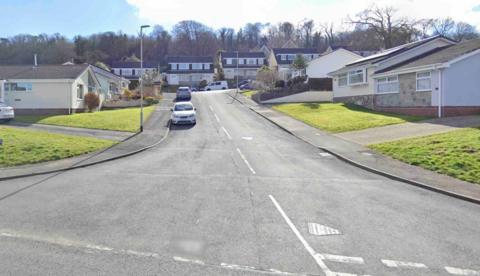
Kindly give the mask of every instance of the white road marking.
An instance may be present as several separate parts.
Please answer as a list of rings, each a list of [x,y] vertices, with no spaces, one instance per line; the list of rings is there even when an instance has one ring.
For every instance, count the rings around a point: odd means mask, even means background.
[[[214,110],[212,106],[210,105],[209,104],[209,108],[213,113],[214,111]]]
[[[478,271],[467,269],[463,269],[459,268],[451,267],[446,266],[445,269],[448,273],[456,275],[480,275],[480,271]]]
[[[382,259],[381,262],[388,267],[397,268],[401,267],[416,268],[428,268],[425,264],[412,262],[408,262],[391,260],[386,260]]]
[[[317,253],[308,243],[304,238],[290,219],[283,210],[282,208],[276,200],[272,195],[269,195],[269,197],[287,224],[311,256],[316,262],[317,264],[322,270],[326,274],[331,271],[326,265],[323,261],[323,257],[322,255]]]
[[[363,258],[359,257],[354,257],[338,255],[326,254],[321,254],[325,261],[326,260],[336,262],[346,263],[353,264],[364,264],[364,262]]]
[[[325,152],[320,152],[319,155],[323,157],[328,157],[333,156],[329,153]]]
[[[193,259],[189,259],[181,257],[175,256],[174,255],[173,259],[178,262],[183,262],[196,264],[201,265],[205,265],[205,262],[199,260]]]
[[[224,132],[227,136],[229,140],[232,140],[232,138],[228,131],[222,126],[223,127],[221,127]]]
[[[244,162],[252,173],[252,174],[256,174],[255,170],[252,167],[248,161],[239,148],[237,148],[237,151],[243,160]]]
[[[253,137],[242,137],[242,139],[250,141],[253,140]]]
[[[330,235],[340,235],[341,233],[339,230],[323,225],[315,223],[308,223],[308,230],[310,234],[315,235],[321,236]]]
[[[218,123],[220,122],[220,120],[216,113],[213,113],[215,118]]]

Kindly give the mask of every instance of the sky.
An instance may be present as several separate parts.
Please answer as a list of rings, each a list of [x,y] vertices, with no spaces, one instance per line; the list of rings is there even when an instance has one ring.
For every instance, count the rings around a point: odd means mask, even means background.
[[[414,18],[427,18],[450,17],[457,21],[464,21],[473,25],[480,31],[480,0],[321,0],[80,0],[0,0],[0,37],[7,37],[22,33],[36,34],[43,33],[51,34],[58,33],[65,35],[70,38],[78,34],[85,35],[108,31],[120,31],[130,34],[135,34],[141,24],[162,25],[169,31],[175,23],[181,20],[192,19],[203,23],[216,29],[222,27],[231,27],[237,29],[249,22],[276,23],[283,21],[289,21],[295,24],[299,23],[306,19],[312,19],[317,23],[333,22],[338,30],[344,30],[342,23],[348,15],[353,15],[375,3],[380,6],[393,6],[398,9],[398,15]]]

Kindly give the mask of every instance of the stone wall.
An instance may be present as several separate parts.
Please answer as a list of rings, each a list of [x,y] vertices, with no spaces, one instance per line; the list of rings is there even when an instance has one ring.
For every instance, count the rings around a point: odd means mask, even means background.
[[[379,94],[375,94],[375,103],[374,101],[376,107],[426,107],[431,106],[431,91],[416,92],[416,74],[414,73],[407,74],[399,75],[399,93]]]
[[[333,102],[339,102],[358,105],[368,108],[371,108],[371,110],[374,106],[374,95],[362,95],[360,96],[341,97],[337,97],[333,98]]]

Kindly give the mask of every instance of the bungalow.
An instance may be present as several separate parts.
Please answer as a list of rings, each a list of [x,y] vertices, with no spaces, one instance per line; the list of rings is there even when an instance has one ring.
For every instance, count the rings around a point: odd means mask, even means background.
[[[88,64],[78,64],[76,65],[47,65],[33,66],[29,65],[23,66],[0,66],[0,100],[15,108],[16,114],[69,114],[84,111],[85,107],[84,102],[84,95],[89,92],[98,93],[102,103],[104,99],[108,98],[108,94],[112,92],[110,84],[118,84],[119,79],[97,74],[94,70],[98,71],[95,67]],[[101,87],[104,82],[105,87]],[[106,78],[109,80],[102,80]],[[108,82],[109,87],[106,86]]]
[[[363,57],[351,51],[342,48],[338,48],[335,50],[328,51],[318,57],[314,59],[309,62],[306,71],[307,76],[311,79],[315,79],[319,84],[319,86],[325,88],[321,90],[332,90],[332,78],[328,74],[328,73],[339,69],[343,67],[347,64],[351,63]]]
[[[285,80],[291,78],[295,70],[291,66],[297,55],[302,55],[308,61],[312,60],[319,57],[320,55],[317,49],[311,48],[274,48],[270,51],[270,55],[268,61],[270,68],[278,73],[278,78]]]
[[[156,62],[152,62],[146,61],[143,62],[143,70],[140,62],[135,62],[122,61],[118,62],[114,62],[111,64],[112,72],[113,73],[126,79],[138,81],[143,72],[151,72],[159,70],[160,64]]]
[[[126,88],[127,90],[130,83],[130,81],[125,78],[110,72],[98,67],[92,65],[91,67],[97,78],[99,82],[100,86],[100,94],[105,95],[105,99],[110,99],[114,96],[121,95]]]
[[[262,52],[238,52],[238,56],[236,52],[222,52],[220,55],[221,63],[225,76],[226,80],[233,80],[238,76],[239,80],[250,79],[256,79],[257,70],[261,67],[266,64],[265,54]]]
[[[459,115],[480,114],[480,39],[474,39],[453,45],[438,48],[389,67],[375,71],[373,77],[375,86],[374,90],[375,94],[374,103],[375,109],[399,113],[442,117]]]
[[[333,77],[333,96],[334,101],[352,103],[364,106],[370,108],[374,108],[375,88],[376,83],[373,76],[376,72],[402,63],[436,49],[457,44],[456,42],[442,36],[434,36],[429,38],[395,47],[374,55],[359,59],[335,71],[328,74]],[[394,78],[388,81],[394,81]]]
[[[197,56],[189,57],[183,56],[178,57],[167,57],[168,69],[166,73],[167,77],[167,81],[169,85],[180,85],[197,86],[202,80],[206,80],[208,83],[213,81],[214,75],[213,61],[213,57]]]

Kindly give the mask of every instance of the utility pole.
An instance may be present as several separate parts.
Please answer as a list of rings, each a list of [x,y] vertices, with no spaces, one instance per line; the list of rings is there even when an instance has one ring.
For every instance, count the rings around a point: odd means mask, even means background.
[[[143,132],[143,101],[144,97],[143,92],[143,77],[144,73],[143,70],[143,29],[148,27],[149,29],[150,25],[142,25],[140,28],[140,55],[141,71],[139,80],[140,82],[140,132]]]

